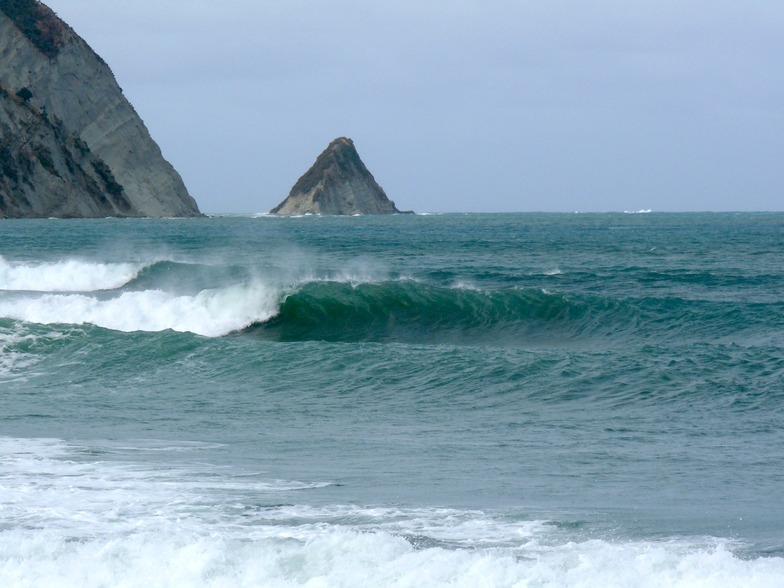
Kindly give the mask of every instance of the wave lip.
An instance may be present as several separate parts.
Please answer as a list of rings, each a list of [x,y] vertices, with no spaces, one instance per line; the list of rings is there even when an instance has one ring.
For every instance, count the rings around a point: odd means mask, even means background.
[[[279,312],[266,321],[252,326],[247,332],[263,339],[286,341],[316,340],[338,342],[398,342],[448,344],[482,344],[505,345],[536,341],[555,341],[606,333],[621,334],[632,327],[635,312],[633,308],[612,300],[581,298],[571,299],[537,289],[517,289],[497,291],[484,291],[458,283],[453,287],[434,286],[411,280],[353,284],[327,281],[310,282],[302,285],[282,301]]]
[[[0,256],[0,290],[9,291],[54,292],[85,292],[117,289],[132,281],[149,264],[139,263],[103,263],[70,259],[52,262],[29,263],[11,262]]]
[[[515,287],[487,291],[465,280],[457,280],[449,287],[407,278],[391,279],[356,272],[284,281],[257,277],[241,268],[157,262],[116,268],[107,263],[111,280],[121,281],[131,277],[121,289],[97,291],[0,291],[0,318],[39,324],[89,324],[122,332],[174,330],[215,338],[240,331],[263,340],[286,342],[315,341],[511,346],[528,345],[573,345],[588,341],[614,345],[632,340],[650,343],[679,334],[682,341],[695,341],[708,336],[746,340],[749,336],[779,339],[757,327],[765,327],[773,305],[758,304],[740,306],[719,301],[660,298],[623,299],[587,294],[559,294],[542,289]],[[110,279],[99,276],[91,285],[79,278],[69,284],[73,288],[109,286]]]

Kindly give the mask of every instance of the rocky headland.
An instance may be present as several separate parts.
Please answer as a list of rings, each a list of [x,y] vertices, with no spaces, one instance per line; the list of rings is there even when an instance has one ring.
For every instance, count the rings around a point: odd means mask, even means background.
[[[200,216],[199,209],[176,170],[165,160],[141,119],[124,96],[109,67],[80,37],[47,6],[35,0],[0,0],[0,126],[0,218],[31,217],[99,217],[112,216],[145,217]]]
[[[309,214],[332,215],[361,215],[402,213],[395,206],[361,160],[351,139],[342,137],[332,141],[329,145],[319,156],[314,164],[295,184],[287,197],[276,207],[271,210],[271,214],[292,216]]]

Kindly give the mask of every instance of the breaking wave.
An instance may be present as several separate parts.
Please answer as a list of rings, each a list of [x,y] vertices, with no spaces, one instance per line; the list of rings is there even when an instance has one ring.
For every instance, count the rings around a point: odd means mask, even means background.
[[[331,281],[307,282],[283,299],[277,312],[269,320],[253,325],[247,331],[261,338],[286,341],[310,340],[512,345],[531,344],[623,343],[634,341],[648,344],[675,338],[683,342],[725,337],[729,343],[749,340],[779,344],[782,338],[779,328],[771,328],[771,316],[782,316],[782,304],[751,304],[740,306],[734,303],[650,298],[620,300],[611,297],[558,294],[539,289],[511,289],[492,291],[469,288],[436,286],[410,280],[351,284]],[[775,324],[784,328],[784,318]]]
[[[63,292],[81,292],[116,289],[133,280],[147,265],[142,263],[100,263],[70,259],[61,261],[32,263],[10,262],[0,256],[0,290],[10,291]]]
[[[721,337],[734,341],[753,337],[755,342],[781,343],[784,319],[771,321],[771,317],[784,316],[782,304],[670,298],[617,299],[610,296],[556,293],[537,288],[482,289],[457,280],[451,287],[410,279],[392,279],[346,273],[302,278],[263,277],[245,267],[161,261],[146,263],[99,263],[70,260],[36,264],[12,263],[0,258],[0,318],[39,324],[89,324],[121,332],[179,330],[213,338],[239,332],[268,341],[386,342],[484,345],[571,344],[581,341],[623,343],[632,339],[648,343],[676,337],[685,341]]]
[[[103,263],[70,259],[61,261],[34,263],[13,262],[0,258],[0,318],[39,324],[90,325],[125,332],[171,330],[215,337],[243,329],[256,322],[269,319],[277,310],[278,290],[250,277],[238,268],[167,261],[128,263]]]
[[[179,295],[158,290],[124,292],[115,297],[105,299],[83,294],[48,294],[33,298],[22,298],[0,301],[0,316],[22,321],[44,324],[90,324],[119,331],[157,331],[170,330],[193,333],[212,337],[224,335],[244,328],[258,321],[267,319],[275,312],[274,295],[261,286],[247,285],[239,285],[226,288],[204,290],[194,295]]]
[[[410,280],[352,284],[328,281],[307,283],[283,299],[278,313],[265,322],[253,326],[249,331],[260,337],[286,341],[307,340],[343,341],[462,342],[510,342],[526,338],[569,338],[594,333],[600,326],[602,318],[616,317],[614,322],[632,323],[636,312],[633,307],[608,300],[577,300],[535,289],[488,292],[471,288],[433,286]]]

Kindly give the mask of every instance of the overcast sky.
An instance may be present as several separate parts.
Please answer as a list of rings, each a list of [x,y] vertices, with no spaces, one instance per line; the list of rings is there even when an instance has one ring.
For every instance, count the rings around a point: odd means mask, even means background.
[[[780,0],[429,0],[221,0],[46,0],[109,64],[128,97],[204,212],[264,212],[278,204],[331,140],[341,135],[352,138],[364,162],[398,208],[437,212],[468,211],[784,210],[784,3]]]

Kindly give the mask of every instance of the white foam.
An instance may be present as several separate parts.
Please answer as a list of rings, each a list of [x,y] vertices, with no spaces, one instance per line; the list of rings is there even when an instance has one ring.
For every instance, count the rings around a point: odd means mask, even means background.
[[[288,587],[419,586],[496,587],[536,586],[543,587],[779,587],[784,579],[784,558],[737,558],[725,541],[709,538],[645,541],[585,540],[539,521],[516,521],[481,512],[431,508],[403,509],[350,506],[257,506],[261,495],[276,504],[278,493],[305,490],[314,483],[265,481],[257,475],[239,476],[201,464],[189,468],[186,462],[168,468],[114,461],[99,451],[101,462],[93,454],[97,448],[74,447],[57,440],[0,439],[0,586],[29,587],[228,587],[265,586]],[[166,441],[161,449],[199,451],[198,444],[179,448]]]
[[[101,263],[71,259],[54,262],[26,263],[7,261],[0,255],[0,290],[34,291],[41,292],[85,292],[118,288],[135,278],[146,265],[141,263]]]
[[[224,335],[270,319],[278,313],[283,298],[310,283],[319,282],[347,283],[355,287],[364,284],[376,284],[389,280],[416,281],[407,276],[391,277],[387,269],[362,259],[349,263],[344,270],[318,275],[305,272],[289,276],[287,282],[256,277],[247,283],[202,290],[196,294],[183,294],[157,289],[111,293],[86,291],[72,292],[63,279],[57,285],[53,279],[35,289],[32,284],[19,280],[14,284],[26,291],[0,296],[0,317],[37,324],[90,324],[114,330],[128,332],[141,331],[156,332],[166,330],[188,332],[211,337]],[[113,276],[119,281],[138,273],[142,267],[131,264],[116,264],[126,267],[127,275],[117,271]],[[74,291],[89,287],[86,279],[73,279],[70,286]],[[91,287],[99,283],[108,287],[110,280],[96,280]],[[97,264],[99,268],[106,269],[114,266]],[[56,292],[48,292],[48,288],[54,288]]]
[[[104,299],[93,295],[79,294],[49,294],[31,297],[0,299],[0,317],[41,324],[89,324],[125,332],[171,330],[194,333],[206,336],[221,336],[244,328],[258,321],[267,320],[277,312],[277,290],[258,283],[243,285],[235,285],[224,288],[204,290],[195,295],[179,295],[159,290],[125,292],[115,297]]]
[[[560,545],[547,550],[518,553],[512,550],[416,548],[402,537],[382,532],[370,532],[324,525],[309,538],[292,537],[283,527],[267,538],[255,538],[249,533],[243,540],[218,529],[195,530],[188,523],[140,529],[110,538],[82,537],[73,539],[50,530],[28,531],[16,529],[0,532],[0,583],[5,586],[26,587],[81,587],[118,586],[147,588],[162,587],[244,587],[259,586],[329,588],[365,586],[392,587],[579,587],[615,588],[640,587],[706,588],[779,587],[784,577],[784,565],[780,559],[740,560],[723,547],[697,549],[682,545],[639,543],[614,544],[601,541]]]
[[[453,282],[452,288],[458,290],[464,290],[471,291],[480,292],[483,290],[472,281],[465,279],[461,279]]]
[[[0,330],[0,377],[6,376],[18,369],[22,369],[31,365],[36,362],[34,356],[15,350],[16,346],[21,343],[25,342],[30,335],[22,333],[19,329],[13,330]]]
[[[39,342],[56,340],[66,336],[65,334],[57,331],[51,331],[44,335],[34,334],[23,326],[18,324],[7,328],[0,328],[0,378],[6,378],[13,375],[17,379],[23,379],[28,375],[26,371],[40,360],[41,356],[30,350]]]

